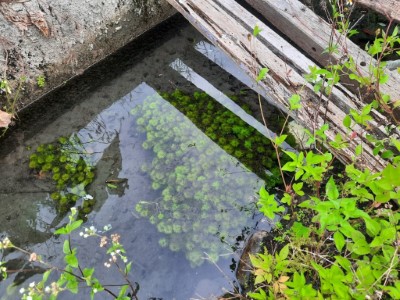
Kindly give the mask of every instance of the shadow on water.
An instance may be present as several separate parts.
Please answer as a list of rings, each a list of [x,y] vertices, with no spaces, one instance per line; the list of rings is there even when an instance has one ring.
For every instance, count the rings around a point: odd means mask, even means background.
[[[272,131],[266,134],[259,122],[223,95],[247,88],[224,71],[199,48],[214,52],[219,57],[218,64],[222,67],[229,62],[216,49],[202,41],[202,37],[182,20],[176,18],[157,28],[157,32],[143,37],[64,87],[20,114],[21,124],[3,140],[0,148],[2,176],[0,180],[0,235],[9,237],[16,244],[41,254],[51,263],[61,264],[62,238],[53,236],[54,229],[66,222],[65,215],[60,214],[55,203],[49,196],[56,190],[51,171],[39,173],[29,169],[29,158],[39,145],[52,143],[62,136],[79,140],[74,146],[82,159],[94,169],[95,177],[84,191],[94,197],[95,202],[84,226],[102,227],[112,223],[112,231],[120,234],[129,257],[133,261],[132,278],[140,283],[139,298],[184,299],[210,299],[230,289],[234,277],[231,268],[232,262],[238,259],[236,250],[242,246],[242,240],[253,230],[260,218],[255,212],[255,195],[263,181],[236,158],[230,155],[192,123],[189,119],[161,97],[157,91],[179,89],[192,92],[200,88],[206,91],[228,109],[235,111],[242,120],[267,136],[273,136]],[[86,266],[95,266],[100,280],[115,285],[116,274],[103,266],[108,257],[99,250],[95,241],[81,238],[76,234],[72,242],[78,247],[80,260]],[[9,252],[5,258],[12,261],[15,269],[23,268],[28,269],[0,283],[1,299],[17,298],[19,286],[7,288],[13,281],[20,283],[32,276],[27,282],[38,279],[23,255]],[[72,295],[64,294],[59,299],[73,299]],[[82,204],[82,195],[77,195],[77,205]],[[186,74],[176,66],[184,64]]]

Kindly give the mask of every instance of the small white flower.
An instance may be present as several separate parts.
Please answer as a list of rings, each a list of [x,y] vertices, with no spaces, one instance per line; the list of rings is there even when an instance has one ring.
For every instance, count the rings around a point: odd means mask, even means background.
[[[46,293],[51,293],[51,287],[50,286],[46,286],[44,290]]]
[[[123,257],[122,260],[124,263],[127,263],[128,259],[125,257]]]
[[[90,230],[87,228],[85,228],[84,231],[87,232]]]
[[[90,226],[90,228],[89,229],[94,232],[96,232],[96,228],[94,226]]]
[[[80,232],[79,235],[82,236],[85,234],[82,232]]]
[[[24,288],[21,288],[19,291],[20,294],[24,294],[25,290]]]
[[[73,207],[69,210],[71,210],[71,212],[73,215],[76,214],[77,210],[75,207]]]
[[[97,293],[98,292],[97,288],[94,288],[93,291],[93,293]]]
[[[26,300],[33,300],[32,296],[28,296],[27,295]]]
[[[88,234],[84,234],[83,237],[86,238],[90,236]]]
[[[118,254],[122,251],[119,249],[117,249],[116,252]]]
[[[89,194],[87,194],[82,198],[85,200],[92,200],[93,198],[94,197]]]
[[[29,286],[29,287],[33,288],[35,286],[35,282],[34,281],[30,283]]]

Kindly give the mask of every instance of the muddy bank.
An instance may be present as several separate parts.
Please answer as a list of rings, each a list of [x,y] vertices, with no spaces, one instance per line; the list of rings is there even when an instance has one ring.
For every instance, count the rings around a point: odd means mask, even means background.
[[[165,0],[85,0],[1,0],[0,8],[0,78],[6,78],[14,89],[18,84],[20,78],[26,77],[26,84],[17,105],[17,110],[24,108],[46,93],[77,75],[81,74],[90,66],[106,57],[138,36],[167,18],[176,12]],[[42,87],[37,86],[39,77],[44,77],[46,84]]]

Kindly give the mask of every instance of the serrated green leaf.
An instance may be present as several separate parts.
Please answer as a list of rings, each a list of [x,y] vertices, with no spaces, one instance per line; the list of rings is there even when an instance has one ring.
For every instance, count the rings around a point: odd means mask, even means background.
[[[364,218],[365,224],[366,222],[367,233],[372,237],[376,236],[380,233],[381,227],[380,223],[377,221],[370,218]]]
[[[123,285],[120,289],[118,297],[122,297],[126,294],[127,288],[128,290],[129,285]]]
[[[86,277],[90,277],[92,276],[94,272],[94,268],[85,268],[83,271],[83,275]]]
[[[247,295],[256,300],[267,300],[267,296],[264,290],[260,289],[259,288],[258,293],[248,293]]]
[[[267,199],[270,195],[266,190],[265,187],[261,187],[259,193],[261,198]]]
[[[308,238],[309,236],[311,231],[310,228],[306,227],[302,224],[299,222],[294,222],[290,230],[293,232],[296,237],[301,238]]]
[[[70,224],[70,232],[71,232],[79,228],[81,225],[83,221],[84,220],[77,220],[75,221]]]
[[[283,134],[285,135],[278,136],[277,135],[275,139],[275,143],[278,147],[279,146],[284,142],[287,137],[287,135]]]
[[[370,251],[370,246],[365,239],[358,239],[354,241],[354,244],[352,248],[353,252],[359,255],[364,255],[369,254],[371,250]]]
[[[395,155],[394,154],[391,150],[387,150],[385,151],[381,154],[381,156],[382,158],[387,159],[391,158]]]
[[[333,236],[335,245],[338,251],[341,252],[346,243],[344,236],[338,231],[336,231]]]
[[[65,257],[65,262],[70,266],[74,268],[77,268],[79,264],[78,261],[77,257],[76,257],[75,253],[70,253],[72,254],[67,254]]]
[[[337,261],[342,268],[348,272],[351,272],[352,266],[351,262],[346,258],[341,256],[335,256],[336,261]]]
[[[389,75],[387,74],[381,74],[379,78],[379,82],[380,84],[384,84],[388,82],[389,78]]]
[[[76,294],[77,294],[79,290],[79,286],[78,282],[75,278],[73,279],[68,280],[66,287],[71,293]]]
[[[293,187],[293,189],[297,195],[302,196],[305,194],[302,190],[303,186],[303,182],[298,182],[300,183],[294,183],[292,187]]]
[[[293,161],[297,161],[297,159],[298,155],[296,153],[289,151],[283,151],[284,153],[290,157]]]
[[[284,246],[279,253],[279,258],[282,260],[288,259],[287,258],[289,254],[289,244],[288,244]]]
[[[393,30],[392,35],[393,37],[398,35],[399,30],[399,26],[396,26]]]
[[[384,241],[389,243],[394,241],[396,237],[396,228],[394,227],[388,227],[390,228],[386,228],[382,229],[381,233],[380,234],[381,237]]]
[[[300,104],[301,100],[300,95],[296,94],[294,94],[289,98],[290,110],[297,110],[302,108],[302,105]]]
[[[334,200],[338,199],[339,195],[339,192],[335,182],[333,178],[333,176],[331,176],[326,185],[326,194],[330,200]]]
[[[392,138],[391,141],[392,145],[394,145],[399,152],[400,150],[400,141],[394,138]]]
[[[363,114],[361,115],[368,115],[370,112],[372,108],[372,104],[367,104],[369,105],[365,105],[363,108],[361,113]]]
[[[284,193],[284,195],[281,199],[281,203],[282,203],[286,204],[291,205],[291,200],[292,198],[290,194],[286,193]]]
[[[363,148],[362,144],[360,144],[356,146],[355,150],[355,154],[356,156],[360,156],[362,154]]]
[[[71,233],[64,227],[62,227],[60,228],[55,231],[55,234],[64,235],[62,234],[67,234]]]

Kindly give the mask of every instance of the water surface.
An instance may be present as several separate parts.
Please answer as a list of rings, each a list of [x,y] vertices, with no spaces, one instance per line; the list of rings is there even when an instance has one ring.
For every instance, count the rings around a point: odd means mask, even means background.
[[[59,95],[62,106],[45,108],[47,117],[26,117],[25,123],[2,143],[0,151],[2,175],[0,179],[0,232],[2,237],[7,236],[16,244],[41,254],[53,264],[62,265],[61,253],[63,238],[53,235],[54,229],[66,223],[66,215],[59,213],[50,195],[56,187],[49,176],[41,177],[29,168],[29,157],[39,145],[55,142],[60,136],[79,139],[78,152],[95,170],[95,179],[85,190],[95,199],[95,204],[84,225],[100,228],[108,224],[112,225],[111,233],[118,233],[133,263],[131,278],[140,284],[139,299],[211,299],[232,288],[234,262],[238,260],[238,250],[242,245],[242,240],[253,230],[260,218],[255,212],[254,204],[256,193],[263,181],[236,158],[228,154],[202,132],[185,116],[161,97],[159,91],[178,88],[192,92],[201,88],[228,103],[225,94],[236,92],[245,87],[199,51],[207,42],[190,26],[180,24],[179,30],[173,27],[174,35],[168,30],[168,39],[160,39],[157,47],[147,49],[145,54],[132,53],[129,59],[121,64],[121,73],[111,66],[112,78],[106,76],[102,83],[91,86],[89,80],[76,85],[77,90]],[[108,257],[98,249],[98,241],[82,238],[76,233],[72,240],[79,250],[79,257],[85,266],[96,266],[98,278],[110,284],[117,284],[115,271],[103,267]],[[11,276],[0,284],[2,299],[17,299],[19,286],[7,288],[14,281],[23,285],[40,279],[40,275],[25,271]],[[207,86],[201,84],[177,68],[177,60],[203,76]],[[25,257],[17,253],[10,253],[4,258],[13,260],[14,268],[31,268]],[[234,107],[240,117],[263,132],[263,127],[238,107]],[[219,65],[225,65],[232,73],[232,65],[220,53],[216,53]],[[143,146],[149,139],[149,134],[158,134],[159,138],[151,145]],[[124,179],[113,188],[105,182],[111,179]],[[191,177],[178,187],[176,176]],[[74,299],[70,294],[64,294],[60,299]],[[160,173],[159,178],[150,172],[154,169]],[[207,46],[207,53],[218,50]],[[168,163],[164,158],[173,152]],[[146,115],[142,124],[137,120]],[[80,297],[86,298],[84,289]],[[159,152],[169,148],[171,152]],[[69,98],[76,99],[68,104]]]

